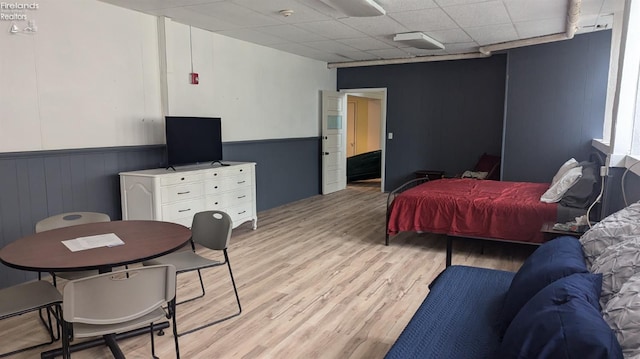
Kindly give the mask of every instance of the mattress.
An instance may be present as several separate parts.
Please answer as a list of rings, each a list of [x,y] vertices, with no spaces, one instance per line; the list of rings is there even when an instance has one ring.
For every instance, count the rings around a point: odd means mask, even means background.
[[[405,191],[396,197],[390,207],[389,220],[387,230],[389,235],[405,231],[414,232],[429,232],[461,237],[496,239],[508,241],[542,243],[543,239],[541,228],[543,223],[556,221],[557,203],[542,203],[540,198],[550,185],[546,183],[514,182],[467,179],[456,178],[430,181]]]

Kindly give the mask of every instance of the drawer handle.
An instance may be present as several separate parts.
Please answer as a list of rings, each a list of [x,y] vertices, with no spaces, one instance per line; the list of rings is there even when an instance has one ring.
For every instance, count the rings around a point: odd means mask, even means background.
[[[240,169],[240,172],[244,171],[242,170],[244,169]]]
[[[220,203],[218,202],[213,203],[216,205],[217,205]]]
[[[239,215],[242,214],[246,213],[246,210],[243,211],[238,213]]]
[[[236,183],[238,184],[242,184],[246,182],[244,179],[243,181],[240,181]]]
[[[191,192],[189,191],[187,191],[185,192],[180,192],[176,193],[179,195],[188,194]]]
[[[178,210],[178,212],[187,212],[191,210],[189,207],[188,209]]]
[[[214,176],[217,176],[219,174],[215,173],[214,172]]]
[[[217,189],[218,187],[219,186],[214,186],[214,189]]]
[[[246,195],[241,195],[243,196],[239,196],[236,198],[241,199],[246,197]]]
[[[181,179],[182,181],[186,179],[184,178],[183,176]]]

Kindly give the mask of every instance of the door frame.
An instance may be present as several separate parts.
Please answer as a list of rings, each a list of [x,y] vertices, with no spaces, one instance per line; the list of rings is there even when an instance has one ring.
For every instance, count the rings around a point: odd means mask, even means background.
[[[377,99],[381,101],[380,135],[381,157],[381,192],[384,192],[385,184],[386,162],[385,163],[386,153],[386,141],[387,133],[386,129],[387,109],[387,87],[383,88],[367,88],[345,89],[340,89],[339,92],[347,95],[351,95],[373,99]],[[346,159],[346,150],[345,152],[345,161]]]

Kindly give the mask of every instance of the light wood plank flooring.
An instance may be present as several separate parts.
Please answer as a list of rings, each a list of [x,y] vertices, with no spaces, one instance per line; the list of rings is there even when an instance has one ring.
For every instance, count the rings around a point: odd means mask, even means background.
[[[428,292],[428,285],[445,266],[445,240],[437,235],[404,233],[392,238],[390,246],[384,246],[386,194],[380,193],[379,183],[366,182],[327,196],[317,196],[259,213],[258,229],[254,232],[248,222],[234,230],[229,254],[243,308],[240,316],[195,333],[180,337],[182,358],[382,358],[401,332]],[[235,303],[228,274],[224,266],[203,272],[208,294],[203,298],[178,307],[178,327],[187,329],[209,319],[222,316],[235,310]],[[454,243],[454,263],[515,271],[532,251],[531,247],[506,244],[472,241]],[[43,339],[45,333],[32,314],[0,322],[0,347],[4,351]],[[140,336],[121,341],[120,345],[128,358],[150,358],[149,336]],[[178,297],[185,299],[199,291],[197,275],[189,273],[178,276]],[[157,354],[162,358],[174,358],[173,339],[170,328],[163,337],[156,337]],[[73,358],[110,358],[110,353],[104,347],[74,353]],[[13,358],[39,358],[40,351],[60,346],[57,342],[47,347],[23,353]],[[202,251],[205,255],[216,257],[220,254]]]

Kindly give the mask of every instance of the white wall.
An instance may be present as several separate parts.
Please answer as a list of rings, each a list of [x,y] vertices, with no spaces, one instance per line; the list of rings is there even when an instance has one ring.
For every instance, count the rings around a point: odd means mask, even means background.
[[[336,69],[327,69],[326,63],[237,40],[196,28],[191,28],[191,42],[189,38],[189,26],[165,20],[168,97],[168,113],[172,115],[193,116],[218,116],[222,118],[223,142],[233,141],[320,136],[320,90],[335,90],[337,78]],[[200,85],[189,84],[191,61],[190,41],[193,53],[193,71],[199,73]]]
[[[329,70],[324,63],[218,35],[196,28],[192,29],[194,71],[200,74],[201,85],[190,85],[188,79],[191,68],[188,26],[165,20],[166,42],[159,41],[157,18],[93,0],[58,0],[39,3],[39,9],[27,13],[30,19],[36,20],[38,32],[34,34],[8,34],[10,22],[0,21],[0,152],[44,150],[154,144],[164,143],[164,131],[162,91],[167,91],[166,107],[171,115],[221,116],[223,120],[223,141],[229,141],[318,136],[320,132],[319,117],[320,90],[336,88],[336,69]],[[167,72],[161,70],[159,50],[166,47]],[[18,27],[25,27],[26,21],[18,21]],[[166,89],[162,81],[166,75]]]
[[[156,22],[154,17],[95,1],[76,0],[39,1],[39,9],[26,14],[37,23],[38,31],[33,34],[10,34],[8,30],[11,22],[0,21],[0,152],[62,149],[163,143],[164,137],[160,97],[160,85]],[[17,26],[24,28],[26,21],[17,21]]]

